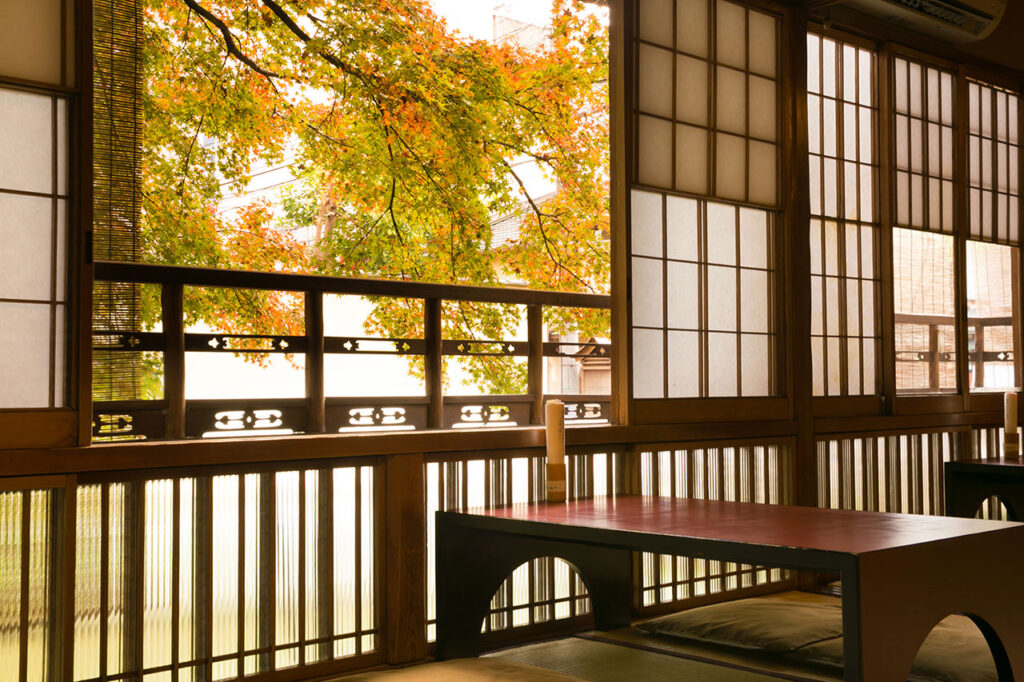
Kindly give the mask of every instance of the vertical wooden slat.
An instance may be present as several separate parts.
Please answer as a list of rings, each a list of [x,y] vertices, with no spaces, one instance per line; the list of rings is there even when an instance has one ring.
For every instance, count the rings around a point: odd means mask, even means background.
[[[259,506],[260,510],[259,529],[258,593],[258,647],[261,652],[258,659],[258,671],[270,671],[275,668],[276,615],[276,473],[261,473],[260,478]]]
[[[442,301],[436,298],[429,298],[424,301],[426,355],[425,360],[425,380],[427,397],[429,401],[427,422],[428,428],[439,428],[444,427],[443,398]]]
[[[237,651],[237,673],[240,677],[245,674],[245,653],[246,607],[246,586],[245,571],[247,554],[246,529],[247,524],[246,513],[246,474],[238,474],[238,504],[237,511],[238,555],[236,571],[236,578],[238,587],[237,592],[238,597],[236,615],[238,625],[236,645]]]
[[[306,663],[306,587],[306,497],[308,493],[306,483],[306,472],[302,470],[298,472],[298,527],[297,586],[298,652],[298,659],[300,667]]]
[[[31,543],[31,522],[32,508],[30,491],[24,490],[21,494],[21,505],[22,509],[21,518],[20,545],[21,554],[20,581],[20,609],[18,671],[18,682],[26,682],[27,678],[29,618],[30,602],[29,579]]]
[[[54,628],[56,645],[54,650],[57,655],[51,669],[51,678],[54,682],[73,679],[74,672],[75,597],[77,525],[77,501],[78,491],[77,476],[73,474],[66,477],[65,487],[60,493],[60,511],[61,521],[59,529],[60,535],[53,535],[54,546],[62,549],[55,565],[60,566],[59,575],[59,586],[55,600],[57,617],[53,620],[60,625]]]
[[[195,515],[194,530],[195,534],[194,633],[194,655],[196,662],[196,676],[199,682],[208,682],[213,680],[213,633],[214,627],[213,576],[214,548],[213,537],[214,512],[213,479],[210,475],[195,478]]]
[[[181,478],[176,478],[171,481],[172,491],[171,550],[171,582],[171,672],[172,682],[177,682],[179,678],[180,650],[180,535]]]
[[[318,636],[323,639],[319,646],[319,658],[324,661],[333,658],[334,617],[333,563],[334,555],[334,527],[333,504],[334,497],[333,470],[329,468],[319,470],[317,510],[317,568]]]
[[[99,676],[104,679],[108,673],[108,629],[110,613],[109,583],[110,569],[110,532],[109,505],[110,483],[100,484],[101,494],[100,570],[100,611],[99,634]]]
[[[186,420],[185,371],[185,332],[183,312],[183,285],[175,283],[165,283],[162,287],[162,317],[165,340],[164,369],[164,397],[166,404],[166,437],[172,439],[180,439],[186,436],[185,424]]]
[[[324,342],[323,294],[317,291],[306,291],[305,296],[305,331],[307,344],[305,378],[308,415],[308,433],[323,433],[325,428]]]

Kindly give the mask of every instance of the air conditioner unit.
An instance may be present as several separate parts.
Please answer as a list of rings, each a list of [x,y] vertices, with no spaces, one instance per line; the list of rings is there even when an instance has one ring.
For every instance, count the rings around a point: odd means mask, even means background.
[[[1008,0],[848,0],[845,4],[898,25],[902,28],[925,34],[950,42],[959,43],[979,40],[989,35],[1000,21]]]

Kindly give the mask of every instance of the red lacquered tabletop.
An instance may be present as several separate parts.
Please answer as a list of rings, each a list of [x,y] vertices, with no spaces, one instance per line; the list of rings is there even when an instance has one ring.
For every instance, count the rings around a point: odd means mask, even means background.
[[[470,510],[464,513],[473,516],[569,526],[597,530],[618,531],[856,554],[861,554],[991,532],[1011,531],[1019,534],[1024,542],[1024,524],[974,519],[837,510],[803,507],[656,497],[625,496],[614,498],[512,506],[489,510]]]

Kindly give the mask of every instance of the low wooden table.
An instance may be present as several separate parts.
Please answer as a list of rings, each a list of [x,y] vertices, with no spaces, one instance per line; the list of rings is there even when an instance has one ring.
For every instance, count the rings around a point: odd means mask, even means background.
[[[628,626],[632,611],[632,551],[644,551],[794,569],[799,568],[841,574],[846,680],[905,681],[922,640],[938,622],[951,613],[967,613],[979,626],[991,646],[1001,680],[1024,679],[1024,524],[982,520],[831,510],[758,504],[633,496],[555,504],[521,505],[486,511],[436,512],[437,656],[442,659],[478,655],[481,626],[493,594],[517,566],[532,558],[556,555],[574,566],[588,588],[598,629]]]
[[[1016,457],[1008,458],[982,459],[959,462],[946,462],[944,466],[946,515],[973,518],[983,502],[991,496],[998,496],[1006,508],[1009,520],[1019,521],[1024,510],[1024,461]]]

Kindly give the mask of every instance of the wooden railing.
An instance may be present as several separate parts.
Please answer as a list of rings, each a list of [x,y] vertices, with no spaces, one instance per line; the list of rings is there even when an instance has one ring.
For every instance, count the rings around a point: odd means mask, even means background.
[[[610,415],[609,395],[545,395],[542,366],[546,358],[569,357],[584,351],[601,358],[610,358],[611,344],[593,342],[549,342],[543,336],[544,307],[608,309],[611,299],[604,295],[274,273],[231,271],[99,261],[94,267],[97,281],[161,285],[162,332],[99,330],[93,332],[94,352],[155,352],[163,354],[164,396],[162,400],[105,402],[94,403],[93,437],[102,440],[201,438],[206,434],[243,435],[271,431],[275,433],[330,433],[358,429],[414,429],[541,424],[544,403],[547,398],[561,398],[566,404],[566,418],[571,422],[608,422]],[[183,301],[185,287],[219,287],[297,292],[305,296],[305,334],[301,336],[186,333]],[[230,353],[301,354],[305,356],[305,399],[250,398],[223,400],[186,400],[185,353]],[[421,397],[329,397],[325,395],[325,356],[331,354],[366,354],[424,358],[425,394]],[[424,338],[376,338],[324,336],[324,294],[341,294],[422,300]],[[443,393],[443,360],[456,357],[525,357],[527,364],[527,392],[522,395],[459,396]],[[442,338],[442,303],[448,301],[525,305],[527,341]]]
[[[928,370],[927,386],[916,386],[918,390],[939,391],[941,384],[942,363],[952,363],[955,359],[955,352],[945,351],[940,347],[940,332],[943,327],[954,329],[956,321],[953,316],[899,313],[894,315],[898,340],[900,335],[900,325],[910,325],[927,329],[927,347],[919,350],[899,350],[895,357],[898,373],[901,366],[907,367],[911,363],[926,363]],[[1012,364],[1015,360],[1012,350],[1008,348],[996,349],[986,348],[986,329],[994,327],[1013,327],[1013,316],[995,316],[993,317],[967,317],[968,328],[974,330],[973,347],[967,351],[971,369],[970,383],[971,387],[984,387],[984,376],[986,363],[1000,362]]]

